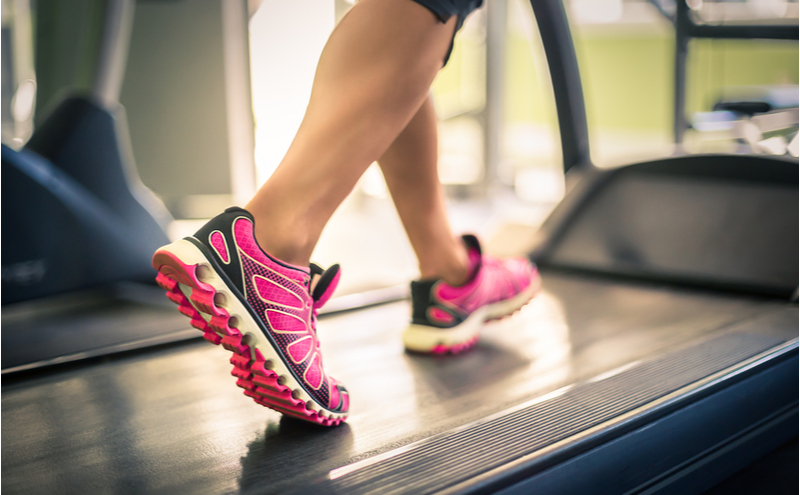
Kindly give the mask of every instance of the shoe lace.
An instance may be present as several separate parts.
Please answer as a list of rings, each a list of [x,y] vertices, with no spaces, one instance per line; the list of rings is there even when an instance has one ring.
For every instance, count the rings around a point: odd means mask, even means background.
[[[333,265],[326,270],[324,270],[317,265],[313,264],[310,267],[312,275],[312,279],[317,276],[315,287],[311,288],[312,284],[309,282],[309,294],[311,297],[311,326],[312,332],[317,348],[321,347],[317,334],[317,324],[319,311],[329,298],[331,293],[335,290],[338,278],[339,265]]]

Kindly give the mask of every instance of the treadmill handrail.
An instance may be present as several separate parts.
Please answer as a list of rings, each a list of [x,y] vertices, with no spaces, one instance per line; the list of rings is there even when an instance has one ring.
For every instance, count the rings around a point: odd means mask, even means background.
[[[591,166],[587,118],[578,62],[566,12],[562,0],[531,0],[531,4],[541,36],[552,83],[557,113],[565,174],[574,166]]]

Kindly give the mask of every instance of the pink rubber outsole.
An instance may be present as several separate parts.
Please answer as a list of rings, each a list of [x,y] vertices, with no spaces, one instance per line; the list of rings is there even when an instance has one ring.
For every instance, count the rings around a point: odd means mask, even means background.
[[[152,265],[159,272],[156,278],[157,283],[165,290],[168,298],[178,305],[178,310],[191,319],[191,325],[203,332],[203,337],[212,344],[220,345],[233,354],[229,361],[233,366],[231,374],[237,378],[236,385],[243,389],[246,396],[250,397],[257,403],[289,416],[325,426],[335,426],[346,420],[346,417],[336,418],[327,418],[308,408],[305,402],[294,398],[290,388],[279,383],[279,377],[275,372],[265,367],[266,360],[257,348],[252,348],[243,341],[243,336],[237,328],[231,326],[231,318],[226,310],[215,305],[214,298],[216,291],[212,286],[199,280],[196,273],[198,265],[186,265],[168,251],[157,251],[154,256]],[[187,298],[179,287],[180,283],[192,288],[191,296]],[[201,314],[200,311],[212,317],[208,322]]]
[[[474,337],[462,343],[449,346],[441,343],[426,353],[438,355],[444,355],[449,354],[453,355],[462,353],[473,348],[479,340],[479,335],[475,335]],[[518,312],[529,303],[539,292],[537,289],[525,303],[510,313],[500,316],[488,319],[487,322],[501,320],[510,317]]]
[[[463,343],[449,346],[444,344],[440,344],[435,347],[429,351],[432,354],[440,355],[451,354],[457,354],[461,353],[470,349],[476,345],[479,339],[478,334],[470,339]]]

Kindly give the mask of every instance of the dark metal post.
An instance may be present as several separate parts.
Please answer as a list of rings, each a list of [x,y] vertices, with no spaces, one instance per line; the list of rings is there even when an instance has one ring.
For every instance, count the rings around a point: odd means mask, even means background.
[[[678,0],[676,4],[675,37],[675,54],[674,77],[675,86],[674,91],[674,142],[679,145],[682,143],[684,133],[688,125],[685,112],[686,96],[686,71],[689,37],[687,32],[690,21],[688,12],[689,8],[685,0]]]
[[[589,140],[584,100],[577,59],[565,9],[561,0],[530,0],[541,36],[552,82],[558,117],[565,172],[577,165],[590,164]]]
[[[100,50],[92,89],[95,96],[99,98],[108,105],[118,104],[123,81],[132,29],[135,4],[134,0],[107,0],[105,7],[105,21],[103,25],[102,37],[100,41]]]

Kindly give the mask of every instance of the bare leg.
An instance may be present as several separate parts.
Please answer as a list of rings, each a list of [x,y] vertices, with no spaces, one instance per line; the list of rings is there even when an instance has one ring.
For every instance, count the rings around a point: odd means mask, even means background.
[[[432,101],[429,97],[405,128],[381,157],[379,162],[399,215],[418,259],[422,279],[441,278],[451,285],[459,285],[465,282],[468,275],[468,262],[465,247],[454,236],[448,222],[443,189],[439,181],[437,167],[437,121]]]
[[[287,154],[273,175],[261,188],[246,207],[256,218],[256,238],[263,249],[284,261],[299,265],[307,265],[312,251],[325,225],[335,210],[350,192],[369,164],[381,157],[419,109],[437,72],[441,67],[455,28],[455,16],[444,25],[426,8],[409,0],[364,0],[353,7],[333,32],[320,58],[308,108],[302,124]]]

